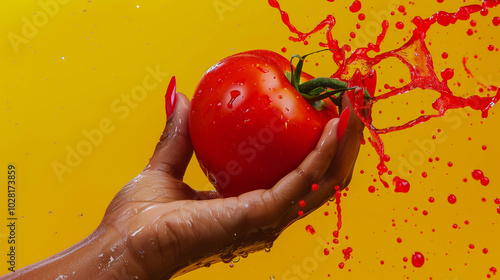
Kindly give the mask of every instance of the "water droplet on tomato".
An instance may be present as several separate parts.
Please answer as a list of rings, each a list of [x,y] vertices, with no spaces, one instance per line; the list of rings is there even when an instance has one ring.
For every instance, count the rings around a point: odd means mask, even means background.
[[[412,262],[413,266],[417,268],[422,267],[425,261],[425,259],[422,253],[418,252],[414,252],[412,255]]]

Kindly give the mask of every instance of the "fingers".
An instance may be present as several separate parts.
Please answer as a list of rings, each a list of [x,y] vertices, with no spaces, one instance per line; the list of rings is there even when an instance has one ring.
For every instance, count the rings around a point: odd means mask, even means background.
[[[282,225],[285,226],[299,218],[298,211],[304,211],[304,216],[321,206],[327,201],[334,196],[336,185],[341,189],[346,187],[350,181],[355,162],[359,151],[360,144],[360,140],[364,126],[351,105],[346,96],[344,101],[344,108],[349,107],[352,113],[349,116],[347,127],[339,142],[338,139],[338,133],[339,119],[332,119],[325,127],[324,131],[316,147],[306,158],[299,167],[278,182],[276,186],[261,195],[262,204],[267,205],[272,205],[272,209],[267,208],[268,214],[274,214],[279,215]],[[311,186],[315,183],[319,184],[319,188],[313,192]],[[305,202],[305,207],[298,205],[300,200]]]
[[[332,119],[326,125],[322,135],[319,140],[316,147],[296,169],[290,173],[276,184],[273,188],[268,191],[269,199],[273,200],[280,212],[288,208],[292,203],[296,202],[306,196],[311,190],[311,185],[320,181],[330,167],[331,163],[337,152],[338,141],[337,136],[338,119]]]
[[[347,95],[345,95],[343,101],[343,108],[349,107],[350,111],[351,111],[346,129],[339,144],[337,153],[331,164],[326,176],[323,178],[322,183],[326,185],[340,186],[341,191],[349,184],[357,157],[359,152],[362,134],[364,127],[363,123],[354,109]]]
[[[175,95],[172,99],[168,92],[166,97],[167,107],[167,111],[174,111],[168,116],[167,123],[148,165],[144,171],[153,170],[160,170],[178,179],[182,180],[186,169],[193,154],[193,150],[189,134],[189,122],[190,102],[187,97],[180,93],[175,93],[175,86],[173,94],[177,94],[177,98],[176,104],[170,104],[171,100],[175,100]]]

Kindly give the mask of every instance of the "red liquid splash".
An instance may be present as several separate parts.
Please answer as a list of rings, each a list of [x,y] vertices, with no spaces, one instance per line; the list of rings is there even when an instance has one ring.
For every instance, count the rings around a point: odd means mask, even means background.
[[[414,252],[412,255],[412,265],[417,268],[424,266],[425,258],[422,253],[418,252]]]
[[[457,201],[457,199],[455,195],[451,194],[448,196],[448,202],[451,204],[455,204]]]
[[[312,235],[314,235],[316,232],[312,225],[307,225],[305,229],[306,229],[306,231],[310,233]]]
[[[380,157],[380,161],[377,167],[380,180],[387,188],[388,184],[380,177],[386,173],[390,174],[385,158],[386,157],[384,144],[380,135],[409,128],[438,117],[442,117],[448,110],[468,107],[482,112],[482,117],[487,118],[489,109],[500,99],[500,89],[493,87],[496,91],[495,96],[482,97],[475,95],[465,98],[454,94],[449,88],[447,83],[453,76],[453,69],[445,69],[441,74],[442,81],[436,76],[432,58],[425,41],[426,35],[430,28],[436,24],[446,26],[454,24],[458,21],[466,21],[470,19],[470,15],[479,12],[482,16],[487,15],[489,8],[495,7],[500,4],[499,0],[483,0],[482,4],[469,5],[460,8],[454,13],[440,11],[425,19],[418,16],[414,17],[412,21],[414,25],[412,36],[404,45],[396,49],[370,57],[368,56],[369,52],[379,53],[381,45],[389,28],[389,21],[382,21],[382,31],[377,38],[375,43],[369,43],[366,47],[356,49],[347,56],[349,46],[339,47],[338,41],[333,38],[332,30],[336,22],[333,15],[329,15],[309,32],[303,33],[291,24],[288,14],[280,8],[279,3],[275,0],[268,0],[269,4],[280,11],[282,21],[295,36],[289,36],[290,41],[307,43],[306,39],[310,36],[321,31],[326,27],[326,32],[322,32],[326,37],[326,42],[318,43],[322,47],[329,48],[334,62],[338,65],[338,69],[331,77],[347,81],[350,87],[356,87],[361,90],[347,92],[356,112],[367,128],[371,136],[367,139]],[[402,125],[383,128],[376,128],[373,124],[373,120],[371,114],[373,106],[376,102],[398,95],[410,93],[415,89],[426,89],[438,92],[440,96],[431,104],[436,114],[423,115]],[[366,105],[363,95],[365,87],[364,80],[373,72],[376,65],[390,58],[396,58],[407,68],[411,76],[411,81],[403,86],[386,88],[388,90],[374,97]],[[361,3],[357,0],[348,7],[352,13],[361,10]],[[473,78],[472,72],[466,67],[467,57],[463,61],[465,70]],[[397,179],[394,184],[406,185],[403,179]],[[500,19],[493,18],[493,25],[500,25]],[[443,53],[442,57],[447,59],[448,54]],[[361,113],[368,111],[366,116]],[[449,166],[453,166],[450,161]]]

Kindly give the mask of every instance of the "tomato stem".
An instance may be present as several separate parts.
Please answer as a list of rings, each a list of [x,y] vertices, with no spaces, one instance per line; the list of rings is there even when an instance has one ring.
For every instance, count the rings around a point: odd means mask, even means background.
[[[347,82],[332,78],[320,77],[302,83],[300,83],[303,65],[306,57],[312,54],[330,50],[331,49],[323,49],[325,50],[316,51],[302,56],[294,54],[290,60],[290,67],[291,69],[287,76],[292,85],[312,106],[316,107],[318,101],[328,98],[341,110],[341,102],[340,102],[343,92],[356,89],[356,87],[348,88]],[[365,102],[369,102],[372,98],[365,88],[364,93]],[[293,62],[296,57],[299,60],[295,68]]]

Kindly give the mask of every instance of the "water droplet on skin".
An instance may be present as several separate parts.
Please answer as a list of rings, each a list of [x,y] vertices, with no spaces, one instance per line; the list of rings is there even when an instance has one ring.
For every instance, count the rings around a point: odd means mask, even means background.
[[[145,251],[140,251],[139,254],[141,259],[144,259],[145,257]]]

